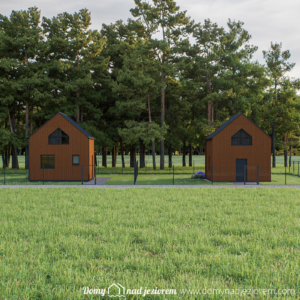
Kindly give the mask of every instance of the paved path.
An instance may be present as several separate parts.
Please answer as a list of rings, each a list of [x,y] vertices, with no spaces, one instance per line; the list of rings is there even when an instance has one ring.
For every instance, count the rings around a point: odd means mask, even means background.
[[[235,185],[180,185],[0,185],[0,189],[3,188],[113,188],[117,189],[128,188],[296,188],[300,189],[300,185],[240,185]]]
[[[96,185],[105,185],[103,184],[111,179],[112,178],[106,178],[98,177],[100,178],[96,178]],[[85,185],[95,185],[95,179],[93,179],[85,183]]]

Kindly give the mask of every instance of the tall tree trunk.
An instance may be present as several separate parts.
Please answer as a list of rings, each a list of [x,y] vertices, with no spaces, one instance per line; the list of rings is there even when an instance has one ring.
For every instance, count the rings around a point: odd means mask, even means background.
[[[216,112],[216,121],[218,121],[218,111],[217,107],[218,109],[217,105],[215,110]]]
[[[30,116],[30,132],[32,135],[33,127],[33,118],[32,120],[33,116],[33,108],[32,106],[30,113],[31,113]]]
[[[80,113],[79,98],[80,95],[79,90],[79,86],[76,93],[77,101],[77,109],[76,122],[79,123],[80,117]],[[77,52],[77,73],[79,73],[79,56]]]
[[[29,103],[27,99],[26,103],[25,114],[25,138],[27,139],[29,132]],[[27,141],[27,145],[25,147],[25,169],[29,169],[29,141]],[[26,64],[26,68],[28,68],[28,57],[26,52],[25,54]]]
[[[27,138],[29,134],[29,105],[28,101],[26,101],[25,116],[25,137]],[[27,144],[25,147],[25,169],[29,169],[29,141],[28,139]]]
[[[185,142],[184,140],[183,147],[183,151],[182,162],[182,166],[185,167],[186,165],[185,154],[186,156],[186,147]]]
[[[11,144],[9,144],[8,148],[5,152],[4,150],[5,156],[5,164],[8,169],[10,165],[11,149]]]
[[[169,164],[169,168],[173,167],[172,166],[172,145],[170,145],[168,149]]]
[[[152,156],[153,170],[156,170],[156,166],[155,153],[155,142],[156,141],[152,140]]]
[[[112,149],[112,167],[116,167],[117,153],[117,146],[115,145]]]
[[[190,143],[189,148],[189,166],[192,167],[192,146]]]
[[[20,121],[18,117],[17,120],[17,135],[19,135]]]
[[[100,147],[100,154],[102,157],[102,147]]]
[[[272,162],[273,164],[273,168],[276,168],[276,162],[275,147],[275,121],[272,126],[272,153],[273,157],[271,158],[273,158]]]
[[[161,75],[161,85],[162,83],[161,90],[161,128],[162,132],[161,133],[162,135],[160,143],[160,169],[163,170],[164,168],[164,138],[163,129],[165,117],[165,74],[162,70]],[[165,58],[164,53],[163,53],[161,61],[161,65],[164,66],[165,60]],[[165,33],[164,26],[162,26],[162,29],[163,41],[165,41]]]
[[[130,167],[134,167],[134,165],[136,162],[136,147],[132,147],[130,150]]]
[[[140,138],[140,168],[144,168],[145,166],[145,146],[142,140]]]
[[[289,162],[289,166],[291,167],[291,163],[292,159],[291,159],[293,147],[292,142],[292,137],[291,139],[290,152]]]
[[[152,128],[152,121],[151,117],[150,100],[149,91],[147,91],[148,108],[148,115],[150,126],[150,131]],[[152,156],[153,170],[156,170],[155,153],[155,143],[153,139],[152,142]]]
[[[212,125],[211,124],[213,121],[213,102],[214,101],[210,100],[208,102],[208,125]],[[211,86],[208,72],[206,75],[206,80],[207,90],[210,95],[211,92]]]
[[[19,169],[18,158],[18,151],[16,146],[14,145],[13,144],[12,151],[12,169]],[[11,131],[11,133],[15,133],[15,115],[13,112],[12,119],[11,121],[9,109],[7,107],[8,111],[9,119]]]
[[[287,145],[287,133],[285,133],[284,136],[284,166],[287,167],[287,147],[286,149]]]
[[[2,161],[2,165],[5,170],[6,167],[6,163],[5,154],[3,150],[1,150]]]
[[[164,127],[165,109],[165,89],[163,88],[161,88],[161,131],[162,129],[161,135],[162,133],[160,144],[160,169],[163,170],[164,170],[164,136],[163,131]],[[164,84],[164,80],[162,78],[162,84]]]
[[[122,167],[125,168],[124,154],[123,146],[121,143],[121,153],[122,163]]]
[[[102,165],[103,167],[107,167],[107,147],[103,147],[102,154]]]
[[[78,104],[76,108],[77,109],[76,120],[77,123],[79,123],[80,117],[80,108]],[[76,97],[79,98],[79,91],[76,92]]]
[[[126,145],[125,150],[125,155],[128,155],[128,147]]]

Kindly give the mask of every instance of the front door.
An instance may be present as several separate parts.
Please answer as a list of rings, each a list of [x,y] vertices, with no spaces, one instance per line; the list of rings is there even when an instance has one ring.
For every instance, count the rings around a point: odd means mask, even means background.
[[[236,181],[239,182],[244,182],[244,166],[247,165],[247,159],[236,159]],[[246,171],[246,182],[247,180],[247,169]]]

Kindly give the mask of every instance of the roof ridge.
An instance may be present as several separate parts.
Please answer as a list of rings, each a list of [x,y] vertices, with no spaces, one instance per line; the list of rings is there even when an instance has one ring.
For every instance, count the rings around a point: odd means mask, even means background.
[[[272,138],[269,135],[256,124],[243,113],[238,113],[230,118],[226,121],[218,128],[212,133],[211,134],[207,136],[205,140],[210,140],[225,128],[239,116],[242,115],[244,116],[256,126],[262,131],[269,137]]]
[[[58,112],[54,115],[40,127],[29,136],[30,137],[34,134],[39,130],[51,120],[58,114],[59,114],[67,120],[74,126],[90,139],[94,139],[94,137],[84,129],[70,117],[67,115],[61,112]]]

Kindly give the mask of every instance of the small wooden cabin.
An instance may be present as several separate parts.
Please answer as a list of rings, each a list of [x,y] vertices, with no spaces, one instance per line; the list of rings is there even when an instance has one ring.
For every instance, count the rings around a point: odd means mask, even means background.
[[[95,160],[94,153],[94,138],[86,131],[68,116],[60,112],[55,115],[29,137],[29,181],[81,181],[82,179],[85,181],[91,180],[94,176],[95,169],[94,164]]]
[[[259,173],[259,181],[271,181],[271,137],[267,134],[253,122],[243,114],[239,113],[232,117],[205,139],[205,173],[207,179],[215,181],[229,181],[233,182],[253,181],[257,181],[257,173]],[[257,171],[257,164],[259,167]]]

